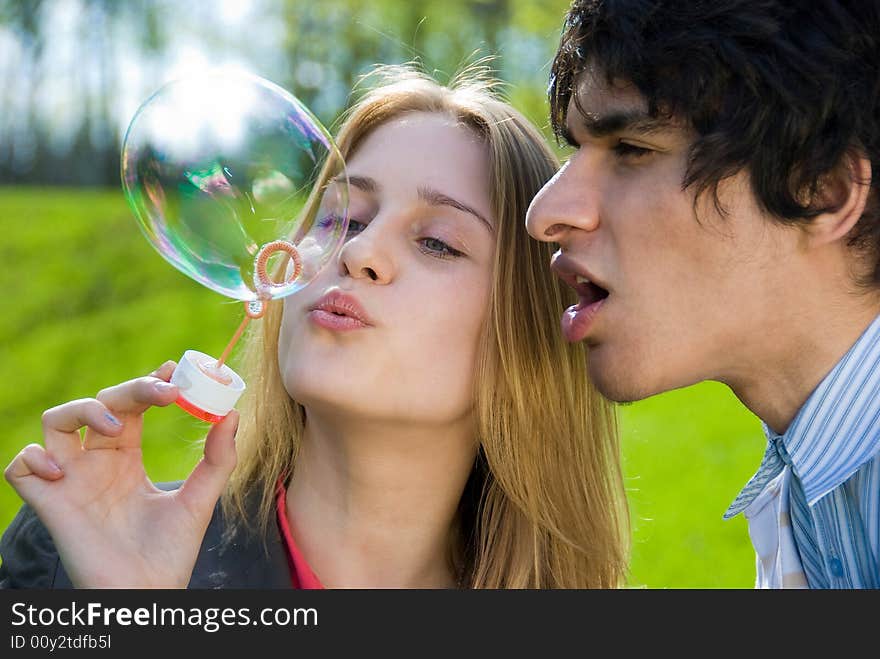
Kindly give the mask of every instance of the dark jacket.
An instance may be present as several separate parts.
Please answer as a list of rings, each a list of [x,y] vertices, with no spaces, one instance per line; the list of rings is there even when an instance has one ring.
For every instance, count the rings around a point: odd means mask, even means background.
[[[240,532],[228,543],[220,542],[227,525],[218,504],[206,531],[188,588],[195,589],[241,588],[262,589],[291,588],[291,577],[285,550],[276,524],[271,525],[265,544],[256,534]],[[33,589],[68,589],[73,588],[50,535],[31,507],[26,504],[21,508],[0,539],[0,588]],[[161,489],[169,490],[179,488],[179,483],[157,484]]]

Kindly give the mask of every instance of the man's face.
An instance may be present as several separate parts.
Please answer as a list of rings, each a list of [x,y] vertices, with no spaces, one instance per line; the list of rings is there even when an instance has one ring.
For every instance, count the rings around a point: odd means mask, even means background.
[[[586,341],[589,347],[590,373],[598,388],[611,400],[630,401],[711,378],[731,384],[749,378],[749,363],[773,342],[772,325],[796,297],[799,254],[803,251],[800,231],[775,222],[758,208],[745,171],[721,182],[719,196],[725,215],[718,213],[711,192],[695,200],[694,190],[682,188],[693,132],[672,120],[651,119],[643,96],[631,84],[607,84],[602,75],[589,69],[581,75],[568,110],[566,128],[574,151],[559,172],[534,198],[527,216],[528,232],[536,239],[559,244],[553,267],[562,278],[578,291],[580,302],[563,313],[562,328],[569,341]]]

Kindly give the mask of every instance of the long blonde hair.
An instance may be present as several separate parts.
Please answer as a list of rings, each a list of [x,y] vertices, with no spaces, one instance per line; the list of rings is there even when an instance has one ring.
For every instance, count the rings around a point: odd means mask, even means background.
[[[346,159],[375,127],[406,113],[431,112],[452,117],[478,134],[488,147],[493,215],[497,218],[497,239],[490,304],[477,363],[474,413],[480,450],[459,505],[458,523],[451,536],[450,560],[465,586],[477,588],[608,588],[623,585],[628,557],[628,512],[619,461],[618,431],[614,408],[589,384],[585,347],[564,342],[558,326],[559,311],[575,300],[549,271],[550,246],[529,239],[523,223],[530,200],[558,168],[558,161],[538,130],[500,97],[485,65],[478,63],[467,68],[444,87],[411,65],[378,67],[370,76],[379,80],[348,112],[335,141]],[[278,363],[278,340],[282,305],[271,302],[257,330],[248,336],[243,362],[250,388],[243,399],[237,441],[239,461],[222,501],[226,517],[266,534],[274,517],[276,481],[292,471],[304,429],[305,410],[285,392]],[[250,503],[255,498],[260,502],[255,517]]]

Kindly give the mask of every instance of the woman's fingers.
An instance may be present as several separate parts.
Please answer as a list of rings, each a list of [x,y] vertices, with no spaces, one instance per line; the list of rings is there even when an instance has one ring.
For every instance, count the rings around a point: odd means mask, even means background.
[[[171,403],[176,399],[178,391],[176,386],[160,378],[151,376],[145,376],[103,389],[97,394],[97,399],[105,405],[117,415],[141,415],[151,406],[165,406]]]
[[[140,446],[142,413],[151,406],[166,406],[175,400],[178,394],[177,387],[167,382],[176,367],[175,361],[168,361],[156,370],[153,375],[138,378],[101,390],[96,398],[75,400],[52,408],[43,413],[44,440],[46,448],[62,462],[84,448],[89,449],[132,447]],[[79,429],[86,427],[84,439],[80,437]]]
[[[118,435],[108,435],[104,433],[87,431],[85,435],[83,445],[86,449],[117,448],[139,448],[141,444],[143,413],[152,406],[167,406],[177,398],[178,390],[176,386],[156,377],[146,376],[101,390],[96,398],[106,406],[123,425],[123,432]]]
[[[27,445],[8,465],[3,475],[10,481],[36,475],[44,480],[55,480],[64,476],[63,465],[86,449],[140,446],[141,430],[141,414],[151,406],[165,406],[174,401],[178,394],[177,387],[168,382],[177,364],[170,359],[148,376],[128,381],[101,391],[96,398],[85,398],[72,401],[50,408],[43,413],[42,422],[45,448],[37,444]],[[86,431],[84,439],[80,432],[85,426]]]
[[[119,421],[102,402],[94,398],[84,398],[65,403],[46,410],[42,417],[42,425],[44,432],[50,432],[58,434],[76,434],[83,426],[92,426],[99,431],[117,432],[116,428],[122,426]]]
[[[33,443],[24,447],[10,463],[4,472],[5,479],[15,487],[18,480],[28,476],[36,476],[45,480],[56,480],[63,477],[64,473],[60,466],[55,462],[43,446]]]
[[[150,374],[150,376],[166,381],[169,381],[173,373],[177,366],[176,362],[172,360],[168,360],[157,369]]]
[[[213,426],[206,437],[203,457],[177,492],[182,503],[190,510],[196,513],[202,512],[209,515],[222,492],[237,462],[235,438],[239,420],[239,413],[233,409],[224,419]]]
[[[30,444],[21,450],[5,469],[4,476],[7,481],[23,500],[28,503],[36,509],[40,507],[42,494],[48,484],[63,478],[64,472],[40,444]]]
[[[90,398],[71,401],[46,410],[42,417],[42,425],[46,449],[62,463],[82,449],[82,440],[79,431],[84,426],[96,432],[109,437],[118,436],[122,431],[122,423],[105,405],[96,399]]]

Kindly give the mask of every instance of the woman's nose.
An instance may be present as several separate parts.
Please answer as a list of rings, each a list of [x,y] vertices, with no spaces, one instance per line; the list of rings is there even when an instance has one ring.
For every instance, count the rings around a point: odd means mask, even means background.
[[[381,232],[379,220],[375,219],[360,232],[354,235],[343,245],[338,258],[339,270],[341,275],[357,279],[364,278],[382,284],[387,284],[393,279],[394,269],[394,263],[390,250],[390,239]]]
[[[599,226],[599,177],[592,169],[588,155],[578,152],[548,181],[532,200],[526,216],[526,225],[528,232],[534,239],[546,242],[564,242],[566,237],[577,231],[593,231]]]

